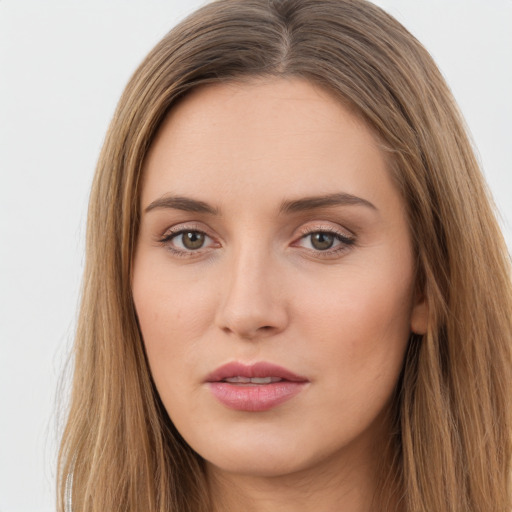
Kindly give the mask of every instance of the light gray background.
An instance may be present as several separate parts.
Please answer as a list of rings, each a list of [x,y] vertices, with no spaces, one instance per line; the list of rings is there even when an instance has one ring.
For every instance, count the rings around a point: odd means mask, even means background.
[[[87,198],[94,167],[110,117],[126,81],[147,52],[183,16],[205,2],[197,0],[0,0],[0,512],[41,512],[54,510],[56,388],[72,340],[83,259],[83,243]],[[477,147],[488,180],[503,218],[503,224],[508,243],[512,248],[512,0],[380,0],[376,2],[394,15],[422,41],[437,61],[463,111]]]

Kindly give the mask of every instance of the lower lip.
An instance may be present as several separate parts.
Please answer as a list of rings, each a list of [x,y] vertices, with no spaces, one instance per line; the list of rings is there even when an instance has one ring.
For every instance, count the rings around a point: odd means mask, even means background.
[[[291,399],[299,393],[304,388],[305,382],[280,381],[268,384],[243,385],[224,382],[210,382],[209,387],[212,393],[221,403],[229,408],[240,411],[257,412],[266,411],[278,406]]]

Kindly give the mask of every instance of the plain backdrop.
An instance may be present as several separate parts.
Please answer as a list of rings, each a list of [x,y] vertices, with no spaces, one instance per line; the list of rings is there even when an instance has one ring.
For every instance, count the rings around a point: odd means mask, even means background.
[[[0,512],[45,512],[55,510],[54,492],[58,402],[56,392],[73,336],[83,260],[83,241],[88,193],[96,161],[109,120],[123,88],[135,68],[149,50],[179,20],[205,1],[195,0],[0,0]],[[500,212],[508,245],[512,246],[512,0],[378,0],[379,4],[400,20],[430,50],[451,87],[465,117]]]

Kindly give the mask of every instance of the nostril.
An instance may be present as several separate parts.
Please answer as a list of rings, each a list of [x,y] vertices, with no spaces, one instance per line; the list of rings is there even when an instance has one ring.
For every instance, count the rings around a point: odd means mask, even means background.
[[[272,292],[260,282],[261,291],[256,290],[243,281],[236,281],[226,292],[226,296],[219,302],[215,317],[215,325],[228,335],[234,335],[246,339],[255,339],[259,337],[266,337],[274,335],[286,328],[288,321],[288,316],[284,301],[277,301],[268,295]]]

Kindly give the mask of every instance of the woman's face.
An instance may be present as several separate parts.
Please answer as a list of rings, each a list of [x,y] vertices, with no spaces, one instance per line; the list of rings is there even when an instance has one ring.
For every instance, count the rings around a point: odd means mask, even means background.
[[[183,437],[214,469],[253,475],[282,475],[356,458],[371,463],[373,450],[385,434],[384,417],[402,366],[410,331],[425,331],[426,306],[415,297],[413,255],[403,203],[391,179],[381,150],[369,129],[328,93],[302,80],[273,80],[209,86],[196,90],[175,108],[163,124],[146,161],[141,202],[142,215],[133,273],[133,295],[153,378],[166,410]]]

